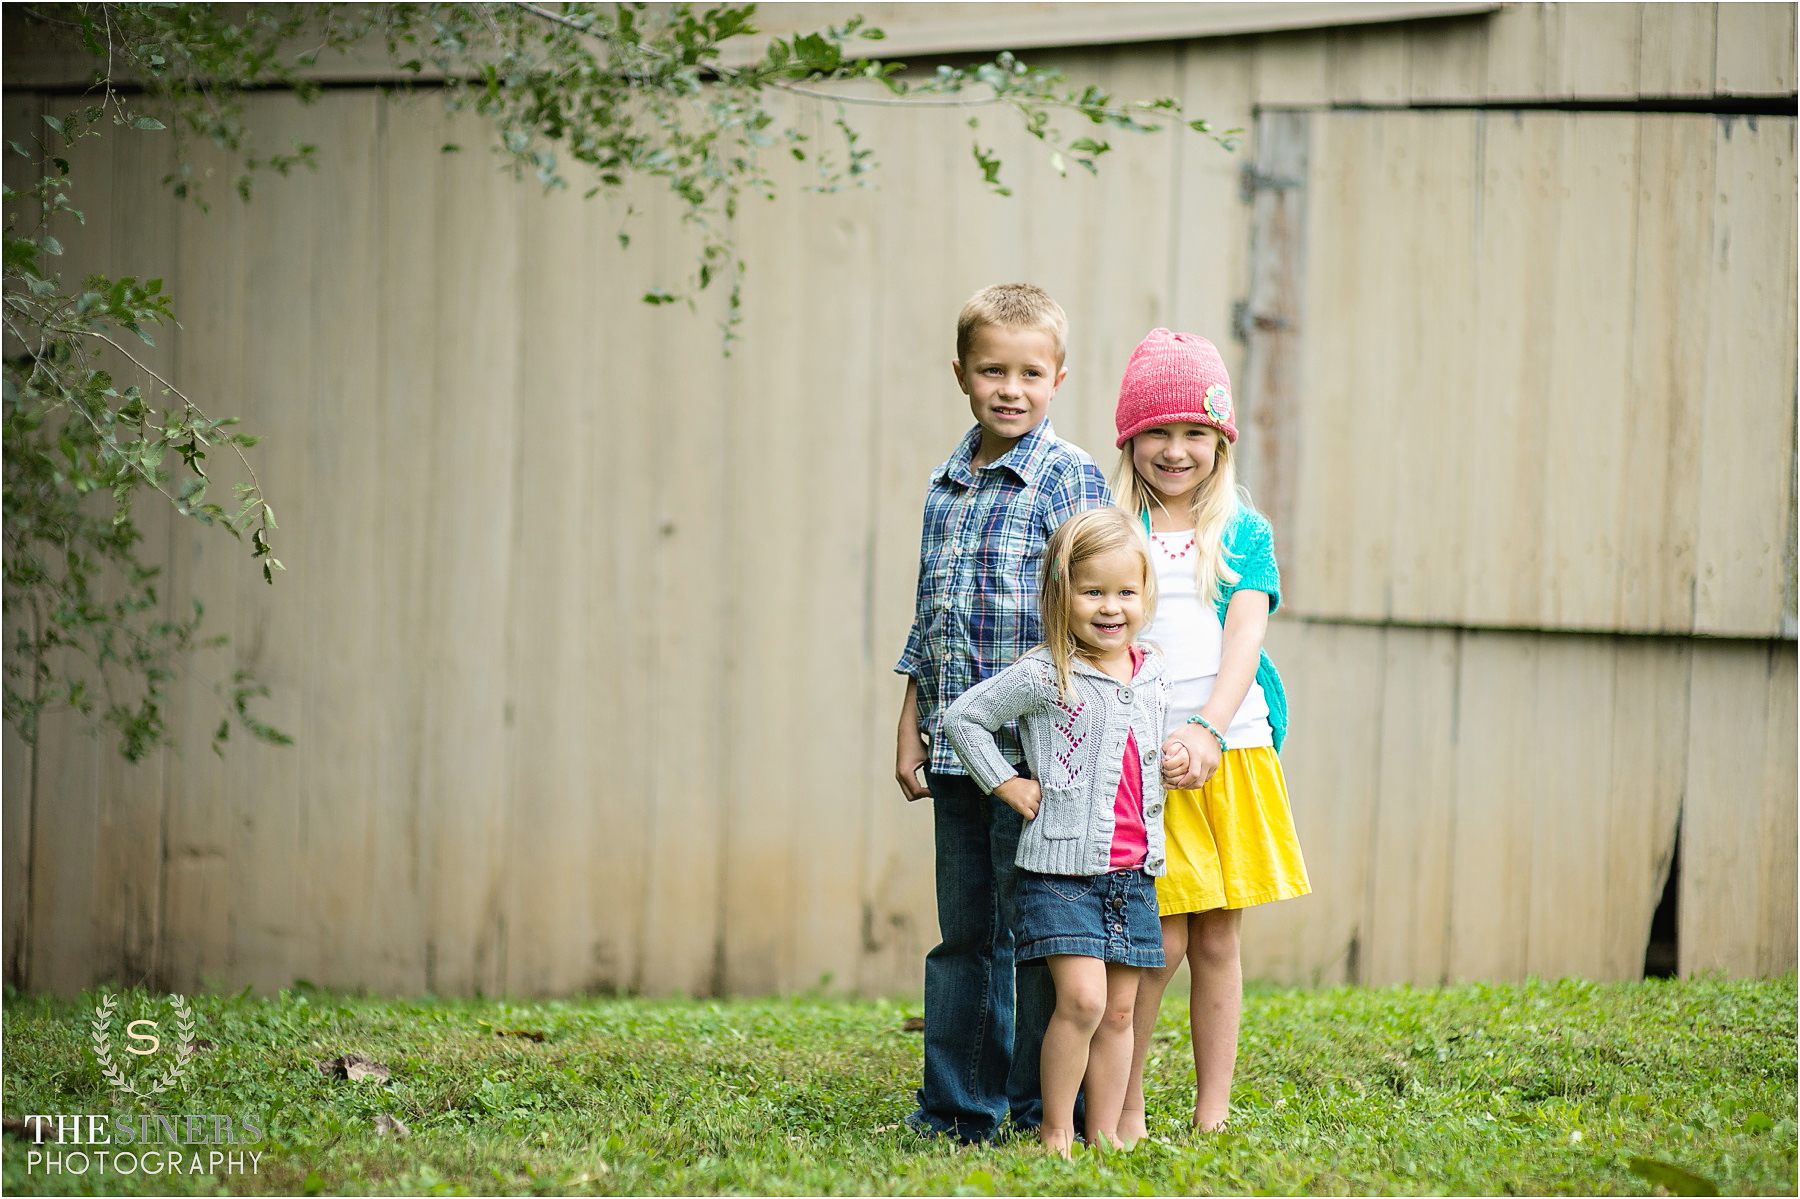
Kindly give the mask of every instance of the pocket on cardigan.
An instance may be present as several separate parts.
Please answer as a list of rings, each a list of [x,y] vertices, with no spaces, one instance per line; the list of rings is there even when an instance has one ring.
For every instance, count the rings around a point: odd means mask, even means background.
[[[1086,827],[1086,806],[1076,798],[1067,794],[1046,790],[1041,793],[1041,806],[1035,822],[1041,835],[1048,840],[1070,840],[1082,836]]]

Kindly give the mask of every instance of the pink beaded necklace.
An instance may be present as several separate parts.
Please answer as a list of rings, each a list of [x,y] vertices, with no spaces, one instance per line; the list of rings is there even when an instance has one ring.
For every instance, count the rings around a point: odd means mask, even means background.
[[[1194,548],[1196,544],[1196,534],[1192,532],[1184,545],[1178,550],[1169,550],[1157,536],[1153,536],[1152,540],[1159,550],[1173,561],[1177,561],[1186,557]]]

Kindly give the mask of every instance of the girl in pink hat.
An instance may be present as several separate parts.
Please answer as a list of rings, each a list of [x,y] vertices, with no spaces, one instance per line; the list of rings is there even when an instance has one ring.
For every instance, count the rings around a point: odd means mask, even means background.
[[[1145,972],[1136,1000],[1134,1054],[1118,1136],[1129,1144],[1145,1134],[1143,1069],[1163,991],[1184,955],[1191,965],[1190,1011],[1196,1074],[1195,1126],[1213,1131],[1227,1120],[1243,992],[1239,934],[1243,908],[1310,892],[1278,757],[1287,726],[1286,693],[1262,645],[1269,615],[1279,603],[1280,587],[1269,524],[1237,484],[1232,451],[1238,436],[1228,374],[1214,345],[1202,337],[1157,328],[1136,348],[1127,365],[1116,409],[1117,445],[1123,450],[1114,487],[1120,506],[1140,519],[1151,542],[1160,598],[1148,637],[1165,651],[1173,684],[1162,771],[1168,794],[1165,816],[1167,873],[1156,885],[1166,966]]]

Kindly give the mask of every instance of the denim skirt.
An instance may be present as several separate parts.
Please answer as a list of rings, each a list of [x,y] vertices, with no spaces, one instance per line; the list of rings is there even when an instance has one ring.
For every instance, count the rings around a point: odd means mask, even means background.
[[[1078,955],[1132,967],[1155,968],[1165,965],[1154,880],[1138,868],[1090,876],[1047,875],[1022,869],[1017,872],[1018,922],[1015,932],[1015,960],[1028,960],[1057,955]]]

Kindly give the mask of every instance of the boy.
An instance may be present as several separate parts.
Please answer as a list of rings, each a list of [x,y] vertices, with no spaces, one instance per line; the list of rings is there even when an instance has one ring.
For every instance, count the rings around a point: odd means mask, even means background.
[[[969,778],[940,729],[944,711],[964,690],[1002,669],[1042,639],[1037,609],[1039,572],[1045,540],[1061,521],[1080,510],[1112,503],[1103,477],[1088,454],[1055,436],[1046,412],[1064,376],[1066,317],[1043,290],[1023,283],[985,287],[965,304],[959,317],[954,374],[977,422],[931,478],[925,504],[915,619],[896,672],[909,676],[898,727],[897,780],[907,800],[933,799],[940,943],[926,957],[924,1084],[908,1123],[919,1131],[976,1143],[996,1136],[1009,1112],[1016,1128],[1034,1131],[1042,1119],[1038,1054],[1055,997],[1048,971],[1040,961],[1018,967],[1015,987],[1012,934],[1016,852],[1022,817]],[[1014,726],[1007,725],[998,734],[999,749],[1021,773],[1025,762]]]

